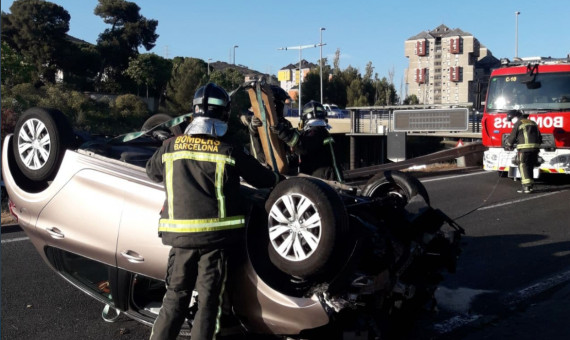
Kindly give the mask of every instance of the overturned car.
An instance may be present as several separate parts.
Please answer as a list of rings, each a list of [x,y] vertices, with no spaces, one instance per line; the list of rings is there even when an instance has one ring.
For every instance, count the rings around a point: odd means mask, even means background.
[[[223,313],[242,332],[304,338],[318,338],[343,330],[367,331],[371,339],[388,334],[412,313],[427,303],[433,303],[433,294],[445,270],[453,272],[460,249],[459,242],[463,230],[442,212],[430,206],[428,193],[418,180],[403,173],[391,171],[377,174],[362,186],[326,181],[308,176],[291,176],[271,190],[255,189],[243,183],[241,189],[247,203],[246,244],[236,257],[228,286],[228,302]],[[5,139],[2,160],[3,177],[10,200],[10,210],[47,264],[70,283],[105,305],[104,317],[109,320],[121,312],[144,324],[151,325],[158,314],[165,290],[164,285],[169,247],[163,245],[157,234],[157,223],[164,198],[164,187],[147,179],[144,164],[161,142],[164,133],[179,133],[180,118],[152,117],[137,137],[103,140],[74,132],[62,113],[54,109],[31,108],[22,115],[13,134]],[[187,328],[191,327],[193,316],[191,312]]]

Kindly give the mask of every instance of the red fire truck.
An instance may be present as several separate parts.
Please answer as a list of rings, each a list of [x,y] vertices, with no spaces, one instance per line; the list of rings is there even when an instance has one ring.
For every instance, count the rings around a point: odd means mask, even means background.
[[[541,132],[543,141],[539,155],[544,162],[534,170],[534,177],[537,178],[541,172],[570,174],[570,55],[564,59],[559,59],[539,57],[533,58],[522,58],[512,62],[508,60],[501,60],[502,67],[493,71],[490,78],[482,123],[482,143],[489,148],[484,154],[483,162],[485,170],[498,171],[500,175],[507,175],[511,177],[520,177],[517,167],[512,162],[516,152],[505,149],[505,141],[512,129],[512,124],[506,119],[507,111],[512,110],[520,110],[537,123]]]

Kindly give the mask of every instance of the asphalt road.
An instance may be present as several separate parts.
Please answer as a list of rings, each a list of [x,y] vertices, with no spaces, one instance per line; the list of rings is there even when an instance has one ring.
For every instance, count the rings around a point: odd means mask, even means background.
[[[1,255],[1,298],[2,302],[1,319],[1,340],[21,339],[32,340],[59,339],[63,340],[92,339],[96,340],[109,339],[135,340],[148,339],[150,335],[150,328],[141,325],[124,316],[120,316],[116,323],[108,323],[103,321],[101,315],[104,305],[94,300],[54,273],[43,261],[32,244],[23,232],[15,232],[7,233],[3,230],[2,234]]]
[[[431,178],[422,180],[430,195],[432,206],[440,209],[456,220],[466,231],[463,241],[463,251],[458,264],[457,273],[447,276],[436,293],[439,303],[439,313],[424,321],[424,327],[420,328],[421,336],[416,333],[416,338],[434,338],[467,339],[470,333],[489,327],[496,327],[497,322],[516,316],[518,312],[549,297],[552,292],[570,282],[570,217],[568,213],[570,198],[570,178],[566,176],[552,176],[537,182],[535,193],[528,195],[516,193],[521,184],[507,178],[500,178],[494,173],[477,172],[448,178]],[[564,314],[554,314],[549,316],[550,323],[527,324],[524,336],[511,339],[543,339],[544,331],[555,325],[564,336],[559,339],[567,339],[570,334],[570,326],[567,322],[570,311],[569,305]],[[506,339],[492,336],[487,339]]]
[[[515,192],[521,183],[489,173],[476,172],[468,174],[421,178],[431,197],[432,206],[440,209],[456,220],[466,231],[463,241],[463,250],[456,273],[447,275],[437,292],[439,304],[437,313],[423,315],[407,338],[412,339],[541,339],[547,333],[550,340],[565,339],[570,332],[570,325],[567,321],[570,314],[570,209],[570,175],[556,181],[538,182],[536,194],[522,195]],[[1,339],[147,339],[151,330],[122,315],[116,323],[105,323],[100,316],[104,306],[76,289],[49,269],[22,232],[7,232],[3,228],[1,250],[1,289],[2,296]],[[558,303],[555,311],[547,302],[561,297],[568,303]]]

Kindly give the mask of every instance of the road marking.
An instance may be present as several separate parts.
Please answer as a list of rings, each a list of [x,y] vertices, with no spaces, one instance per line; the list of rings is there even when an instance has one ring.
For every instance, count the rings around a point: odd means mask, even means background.
[[[22,237],[18,238],[8,239],[3,239],[1,240],[1,244],[14,242],[18,242],[22,241],[29,240],[29,237]]]
[[[559,273],[512,293],[507,293],[503,299],[503,304],[512,308],[517,306],[534,297],[556,286],[570,281],[570,268],[564,272]],[[469,324],[483,317],[483,315],[475,314],[459,314],[432,326],[435,331],[441,335],[447,333],[451,332]]]
[[[526,201],[532,200],[549,196],[567,191],[568,190],[560,190],[562,191],[557,191],[543,194],[533,195],[526,198],[500,203],[488,206],[487,206],[482,207],[476,210],[480,211],[495,208],[508,205],[519,203]]]
[[[507,304],[511,306],[515,306],[520,303],[544,292],[551,288],[556,286],[562,283],[570,280],[570,269],[566,271],[555,275],[532,285],[528,287],[524,288],[513,294],[508,295],[506,299]]]
[[[490,172],[484,171],[480,171],[482,172],[478,172],[460,175],[454,175],[450,176],[440,177],[429,179],[422,180],[420,181],[426,183],[428,182],[439,181],[444,180],[457,178],[469,176],[473,176],[478,175],[487,174]]]

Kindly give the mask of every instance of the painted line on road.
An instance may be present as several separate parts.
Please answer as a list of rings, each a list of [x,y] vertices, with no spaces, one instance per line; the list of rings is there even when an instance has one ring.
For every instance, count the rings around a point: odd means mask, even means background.
[[[523,289],[522,289],[515,293],[507,296],[506,301],[508,305],[515,306],[520,303],[531,298],[540,294],[566,281],[570,281],[570,269],[565,272],[560,273],[539,282]]]
[[[512,293],[508,293],[503,300],[505,305],[511,307],[515,307],[541,294],[554,287],[566,282],[570,282],[570,270],[554,275],[529,286]],[[467,326],[472,323],[483,317],[483,315],[475,314],[463,314],[454,316],[442,322],[433,325],[432,327],[437,333],[441,335],[449,333],[462,327]]]
[[[458,315],[451,318],[440,323],[438,323],[432,326],[435,331],[440,335],[448,333],[467,325],[477,320],[483,316],[479,315]]]
[[[568,190],[560,190],[562,191],[557,191],[543,194],[533,195],[526,198],[500,203],[482,207],[476,210],[480,211],[495,208],[509,205],[523,202],[527,201],[541,198],[549,196],[567,191]]]
[[[486,174],[490,173],[486,171],[482,171],[480,172],[470,173],[468,174],[456,175],[441,177],[426,179],[424,180],[420,179],[421,182],[428,182],[439,181],[444,180],[457,178],[469,176],[472,176]]]
[[[29,240],[29,237],[21,237],[19,238],[7,239],[3,239],[1,240],[1,244],[9,243],[14,242],[18,242],[22,241]]]

